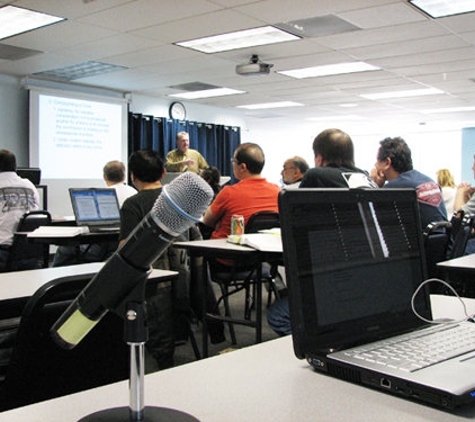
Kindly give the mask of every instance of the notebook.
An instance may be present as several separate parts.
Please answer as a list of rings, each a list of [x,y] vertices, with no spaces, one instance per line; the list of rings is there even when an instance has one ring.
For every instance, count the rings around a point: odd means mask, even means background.
[[[78,226],[87,226],[90,232],[113,231],[119,231],[120,227],[120,210],[115,188],[70,188],[69,191],[75,218]]]
[[[426,351],[433,346],[427,343],[433,335],[441,345],[448,346],[455,344],[448,336],[459,330],[466,330],[461,336],[468,341],[468,350],[475,350],[475,323],[465,322],[440,325],[428,324],[417,318],[411,307],[411,299],[415,290],[425,278],[426,271],[419,211],[415,191],[403,189],[299,189],[281,191],[279,204],[285,268],[287,278],[294,350],[297,358],[306,359],[314,369],[332,376],[408,398],[448,408],[475,402],[475,352],[468,352],[460,345],[455,352],[446,351],[436,355],[444,362],[431,364],[429,357],[413,351],[413,362],[406,363],[400,347],[405,336],[416,337],[411,344],[425,342],[422,348]],[[426,319],[431,319],[429,291],[422,289],[413,302],[415,310]],[[382,349],[373,342],[387,340]],[[457,357],[449,359],[450,353],[456,353]],[[393,357],[383,356],[389,351]]]

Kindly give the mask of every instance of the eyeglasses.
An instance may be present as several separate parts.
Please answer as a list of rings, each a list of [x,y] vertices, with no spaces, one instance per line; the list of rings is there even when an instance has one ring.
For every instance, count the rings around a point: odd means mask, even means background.
[[[293,169],[295,169],[295,167],[291,167],[285,168],[285,166],[284,166],[282,171],[287,171]]]
[[[232,159],[231,157],[231,161],[230,159],[231,163],[233,163],[240,164],[238,160],[233,157]]]

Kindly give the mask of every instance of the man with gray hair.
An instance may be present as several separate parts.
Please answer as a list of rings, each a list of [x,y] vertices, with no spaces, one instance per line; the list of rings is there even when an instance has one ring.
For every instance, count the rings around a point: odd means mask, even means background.
[[[281,172],[282,180],[284,184],[283,189],[291,189],[298,188],[305,174],[309,167],[305,159],[299,156],[295,156],[288,159],[284,162],[283,168]]]

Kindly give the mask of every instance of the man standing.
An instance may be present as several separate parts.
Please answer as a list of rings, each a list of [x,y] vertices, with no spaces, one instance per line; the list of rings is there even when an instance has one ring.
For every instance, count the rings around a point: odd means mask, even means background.
[[[209,167],[203,156],[197,151],[189,148],[189,134],[183,131],[176,134],[176,142],[177,148],[171,151],[167,154],[165,166],[167,171],[174,172],[178,172],[191,171],[197,173],[202,169]]]
[[[10,150],[1,149],[0,152],[0,270],[4,269],[9,254],[9,250],[13,240],[13,236],[16,229],[21,218],[26,212],[40,209],[40,201],[38,192],[35,186],[29,180],[19,177],[16,172],[17,167],[15,155]]]
[[[375,169],[372,173],[373,180],[381,187],[388,188],[411,188],[416,190],[419,206],[421,218],[422,228],[423,229],[433,222],[447,220],[447,214],[440,187],[437,183],[427,176],[413,169],[411,150],[404,140],[400,137],[390,138],[389,136],[380,142]]]
[[[298,188],[304,175],[309,168],[308,164],[303,158],[298,156],[293,157],[288,159],[284,162],[283,168],[281,172],[282,180],[284,184],[283,188],[287,189],[291,189]]]

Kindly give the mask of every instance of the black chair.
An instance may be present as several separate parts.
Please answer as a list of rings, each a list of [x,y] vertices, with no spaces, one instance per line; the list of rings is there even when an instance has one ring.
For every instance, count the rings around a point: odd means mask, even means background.
[[[438,277],[439,273],[437,266],[437,263],[448,259],[449,251],[452,239],[451,234],[452,224],[447,221],[439,221],[430,223],[424,230],[423,233],[424,245],[427,267],[427,274],[429,278],[433,278]]]
[[[35,244],[28,241],[26,233],[34,231],[38,227],[51,224],[51,216],[49,212],[44,210],[26,212],[20,220],[13,238],[5,268],[5,272],[10,271],[17,271],[43,268],[48,267],[49,255],[49,244]]]
[[[448,259],[456,258],[465,255],[468,242],[470,238],[474,237],[475,223],[475,215],[471,214],[465,214],[463,210],[459,210],[451,219],[452,229],[452,243],[450,247]]]
[[[0,390],[0,411],[18,407],[126,379],[129,377],[129,349],[123,339],[124,323],[116,314],[109,312],[73,350],[62,350],[51,338],[49,331],[53,324],[91,279],[93,275],[83,275],[59,278],[44,285],[29,299],[23,311],[3,383]]]
[[[224,309],[224,314],[227,318],[232,344],[237,344],[234,327],[235,323],[246,325],[252,325],[252,312],[254,305],[252,298],[252,292],[255,291],[258,266],[261,265],[261,261],[251,262],[247,262],[235,261],[233,266],[228,268],[220,264],[213,259],[208,261],[210,278],[212,282],[218,284],[222,295],[217,299],[216,312],[221,303],[223,303]],[[251,216],[245,226],[245,233],[255,233],[261,230],[280,227],[279,214],[272,211],[262,211]],[[231,316],[229,297],[244,290],[245,294],[245,300],[243,312],[244,319]],[[275,278],[277,275],[277,263],[272,263],[269,269],[265,267],[262,268],[262,281],[267,281],[269,285],[269,296],[273,292],[277,295],[278,291],[275,285]],[[262,309],[255,309],[256,312],[262,312]],[[267,303],[270,304],[270,296]]]

